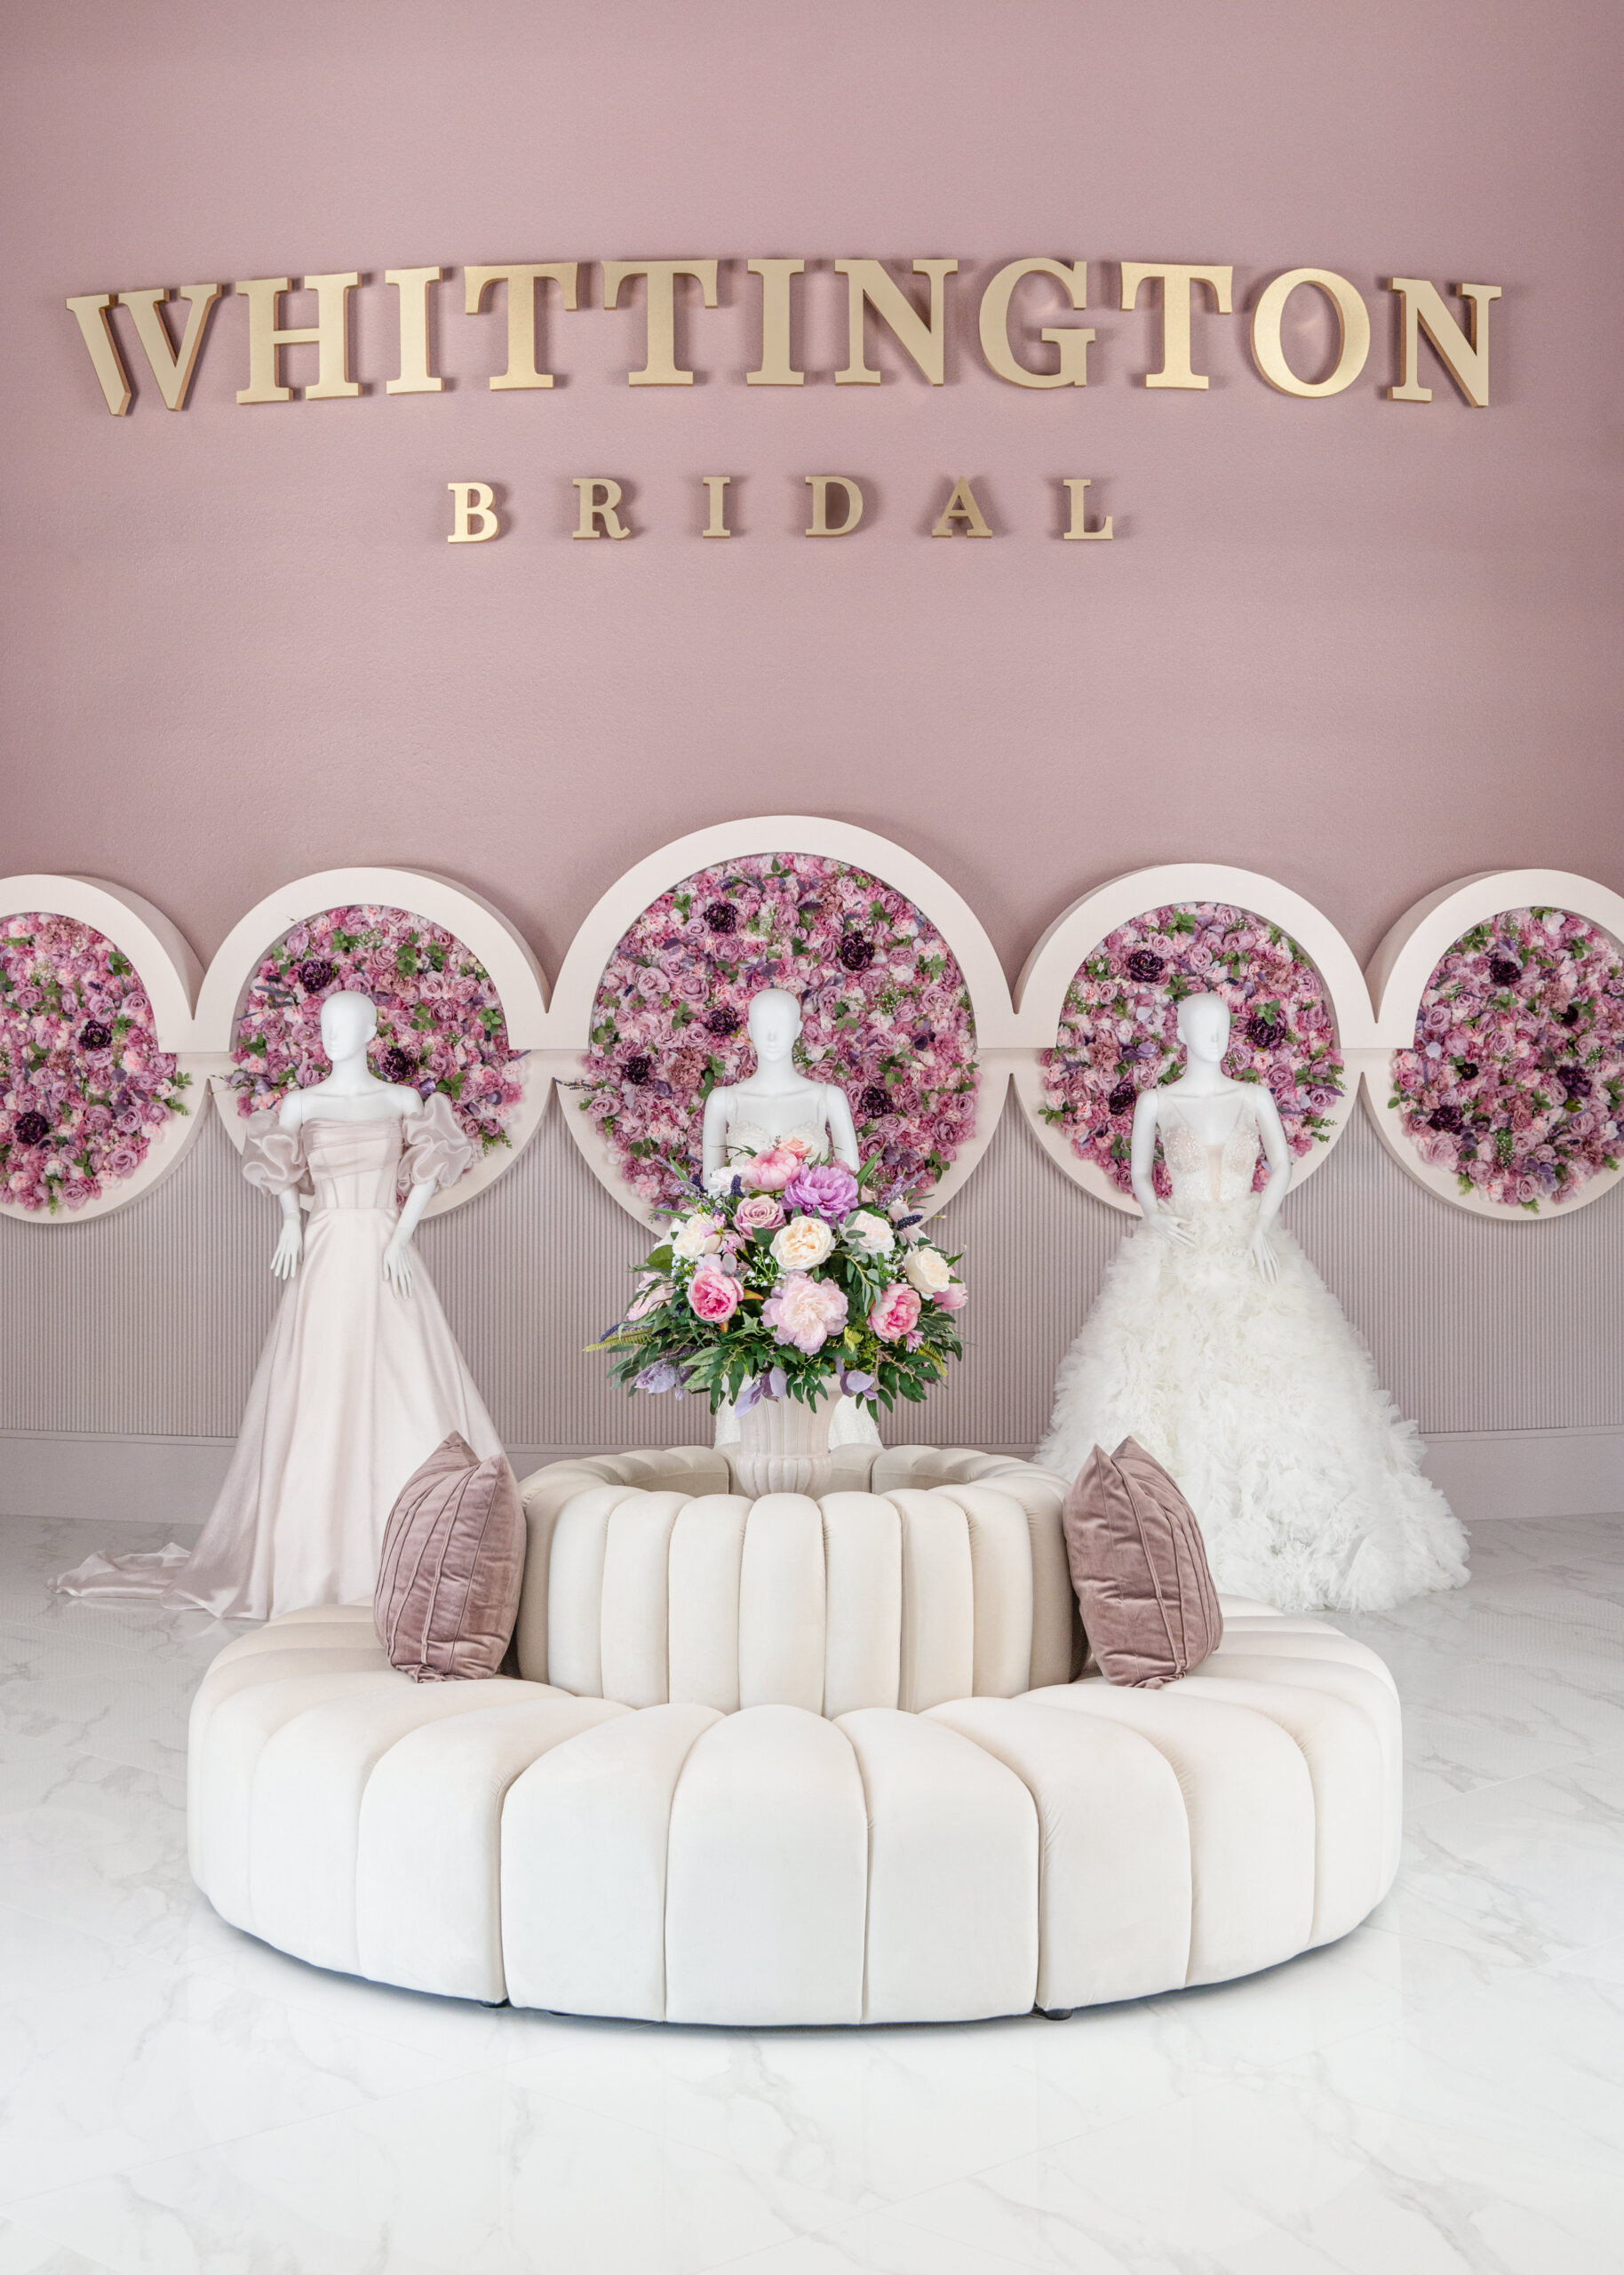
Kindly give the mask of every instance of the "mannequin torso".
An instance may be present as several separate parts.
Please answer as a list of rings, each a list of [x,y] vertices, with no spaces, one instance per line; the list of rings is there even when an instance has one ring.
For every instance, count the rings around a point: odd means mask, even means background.
[[[813,1151],[843,1163],[855,1173],[860,1166],[855,1128],[846,1098],[837,1086],[812,1082],[798,1072],[792,1058],[801,1024],[797,1001],[781,990],[764,990],[752,1000],[748,1029],[758,1057],[755,1072],[738,1084],[714,1088],[705,1100],[703,1130],[703,1170],[706,1177],[727,1166],[732,1156],[755,1154],[791,1137],[803,1138]]]

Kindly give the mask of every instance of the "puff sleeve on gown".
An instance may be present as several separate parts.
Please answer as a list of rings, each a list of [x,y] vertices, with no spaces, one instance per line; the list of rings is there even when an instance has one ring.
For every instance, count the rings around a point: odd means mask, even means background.
[[[255,1373],[227,1478],[201,1537],[189,1553],[174,1543],[155,1555],[92,1559],[54,1584],[60,1592],[151,1598],[229,1619],[259,1620],[319,1604],[370,1602],[390,1508],[412,1472],[454,1430],[483,1457],[503,1449],[446,1320],[420,1255],[415,1257],[411,1294],[403,1297],[384,1278],[383,1257],[399,1223],[398,1185],[452,1185],[474,1158],[444,1096],[438,1092],[409,1116],[354,1122],[307,1114],[298,1131],[281,1129],[274,1114],[256,1117],[244,1149],[243,1177],[264,1194],[310,1193],[301,1264],[285,1291]]]

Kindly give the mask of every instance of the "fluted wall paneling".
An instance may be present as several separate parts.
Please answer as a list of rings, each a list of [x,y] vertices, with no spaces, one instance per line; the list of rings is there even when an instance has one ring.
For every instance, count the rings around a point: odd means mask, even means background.
[[[1401,1174],[1361,1114],[1318,1177],[1287,1199],[1286,1217],[1371,1344],[1385,1382],[1429,1433],[1624,1425],[1624,1194],[1540,1225],[1484,1222],[1447,1207]],[[233,1433],[279,1291],[268,1271],[277,1212],[245,1185],[224,1131],[211,1122],[176,1174],[148,1196],[93,1222],[44,1229],[0,1222],[0,1430],[228,1439]],[[504,1437],[514,1446],[569,1448],[667,1442],[708,1435],[708,1417],[668,1398],[627,1400],[585,1347],[614,1315],[644,1236],[584,1167],[555,1106],[529,1148],[488,1193],[422,1228],[419,1246]],[[884,1422],[885,1434],[1025,1449],[1042,1433],[1056,1365],[1129,1221],[1070,1185],[1040,1150],[1012,1102],[981,1169],[937,1220],[937,1237],[963,1251],[975,1300],[963,1316],[967,1359],[927,1403]]]

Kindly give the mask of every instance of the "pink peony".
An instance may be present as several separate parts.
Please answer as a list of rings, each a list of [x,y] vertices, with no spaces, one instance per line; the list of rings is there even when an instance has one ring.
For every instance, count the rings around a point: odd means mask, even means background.
[[[801,1153],[786,1146],[777,1145],[758,1154],[743,1167],[743,1178],[747,1187],[759,1192],[781,1192],[799,1172],[802,1164]]]
[[[916,1329],[921,1308],[921,1297],[912,1287],[900,1282],[886,1289],[869,1314],[868,1325],[881,1341],[898,1342]]]
[[[720,1269],[712,1259],[707,1258],[697,1268],[688,1289],[688,1301],[696,1316],[711,1324],[722,1324],[733,1315],[743,1296],[741,1283]]]
[[[961,1309],[968,1303],[968,1291],[961,1282],[955,1281],[948,1287],[936,1292],[932,1299],[942,1308],[951,1312]]]
[[[637,1322],[661,1308],[670,1299],[673,1290],[671,1280],[654,1275],[645,1275],[635,1297],[625,1315],[628,1323]]]
[[[846,1296],[830,1282],[817,1281],[804,1273],[791,1273],[779,1281],[762,1308],[763,1323],[773,1329],[776,1343],[792,1345],[809,1356],[819,1351],[829,1337],[839,1333],[846,1325],[848,1309]]]
[[[784,1222],[784,1209],[777,1199],[770,1193],[761,1192],[747,1195],[740,1201],[734,1213],[734,1224],[739,1230],[748,1233],[776,1230]]]

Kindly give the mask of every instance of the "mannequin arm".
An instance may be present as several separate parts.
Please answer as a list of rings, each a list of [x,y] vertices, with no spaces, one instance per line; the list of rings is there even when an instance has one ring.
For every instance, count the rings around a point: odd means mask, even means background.
[[[856,1174],[860,1167],[860,1155],[850,1107],[843,1091],[834,1086],[825,1086],[824,1096],[833,1158]]]
[[[413,1277],[410,1241],[436,1188],[431,1181],[426,1180],[412,1184],[395,1229],[384,1252],[383,1274],[399,1295],[405,1297],[410,1294]]]
[[[731,1090],[724,1086],[718,1086],[710,1092],[705,1103],[702,1139],[702,1176],[706,1177],[724,1165]]]
[[[1251,1244],[1253,1257],[1265,1281],[1274,1281],[1278,1270],[1268,1231],[1278,1215],[1290,1185],[1293,1172],[1292,1153],[1272,1095],[1260,1085],[1257,1116],[1263,1150],[1270,1171],[1269,1179],[1260,1197],[1257,1221]]]
[[[301,1262],[303,1240],[302,1219],[298,1193],[292,1191],[283,1191],[277,1197],[283,1220],[283,1227],[273,1253],[271,1266],[274,1275],[280,1280],[291,1280]]]
[[[1193,1236],[1178,1216],[1158,1198],[1154,1185],[1154,1160],[1158,1132],[1156,1090],[1152,1088],[1142,1090],[1136,1100],[1131,1142],[1130,1166],[1132,1187],[1148,1225],[1155,1225],[1186,1244],[1193,1244]]]

